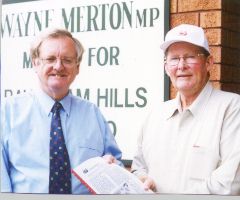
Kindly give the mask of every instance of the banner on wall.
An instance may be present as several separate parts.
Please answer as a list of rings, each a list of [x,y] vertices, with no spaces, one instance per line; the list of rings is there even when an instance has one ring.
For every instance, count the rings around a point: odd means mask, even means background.
[[[74,82],[71,87],[71,92],[76,95],[95,103],[101,110],[108,122],[123,153],[123,159],[131,160],[136,149],[136,145],[137,137],[143,122],[148,112],[155,103],[164,99],[164,79],[163,54],[159,47],[164,38],[164,1],[160,0],[151,0],[147,1],[143,0],[97,0],[80,1],[74,0],[43,0],[4,4],[2,7],[1,42],[1,98],[21,93],[35,88],[38,84],[37,76],[32,68],[29,55],[29,51],[30,43],[39,32],[49,27],[59,27],[68,29],[74,36],[80,40],[85,48],[85,52],[83,58],[80,68],[80,73]]]

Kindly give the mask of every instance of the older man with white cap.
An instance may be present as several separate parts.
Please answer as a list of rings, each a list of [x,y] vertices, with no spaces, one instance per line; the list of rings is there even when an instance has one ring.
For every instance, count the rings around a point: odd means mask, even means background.
[[[135,174],[144,182],[146,189],[151,189],[160,193],[203,194],[240,195],[240,95],[235,94],[214,89],[209,81],[209,74],[210,70],[213,65],[213,59],[210,53],[207,39],[202,28],[194,25],[183,24],[174,28],[167,33],[164,43],[161,46],[165,54],[165,71],[170,78],[173,85],[178,92],[176,98],[156,105],[145,121],[139,136],[137,151],[133,159],[132,172]]]

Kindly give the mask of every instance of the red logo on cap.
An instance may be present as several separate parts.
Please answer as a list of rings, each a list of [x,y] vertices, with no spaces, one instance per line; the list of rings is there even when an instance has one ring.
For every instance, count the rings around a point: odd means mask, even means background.
[[[187,35],[187,31],[181,31],[180,30],[179,35],[186,36]]]

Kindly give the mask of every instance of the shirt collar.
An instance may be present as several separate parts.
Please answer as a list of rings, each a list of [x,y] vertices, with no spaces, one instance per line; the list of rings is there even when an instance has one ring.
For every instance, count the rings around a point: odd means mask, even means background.
[[[194,116],[195,116],[199,113],[201,113],[204,109],[204,105],[205,107],[206,103],[208,100],[213,90],[213,88],[210,82],[207,82],[207,83],[204,87],[201,92],[191,105],[190,105],[188,109],[189,109]]]
[[[212,92],[213,88],[210,82],[207,82],[207,83],[201,92],[191,105],[188,108],[189,111],[195,116],[199,113],[200,113],[206,103],[206,102],[210,96]],[[171,117],[177,112],[179,113],[182,112],[180,97],[180,95],[178,92],[176,96],[172,101],[169,106],[167,111],[166,112],[166,119],[167,119]]]
[[[35,89],[35,93],[38,100],[42,108],[47,115],[49,115],[53,106],[55,102],[56,101],[49,96],[41,89],[40,88],[36,90]],[[63,99],[59,101],[62,105],[64,110],[69,117],[70,112],[71,102],[71,96],[72,96],[69,92],[68,95],[63,98]]]
[[[169,102],[169,105],[167,109],[166,108],[165,119],[168,119],[172,117],[179,109],[179,108],[181,105],[180,106],[179,94],[177,94],[177,96]]]

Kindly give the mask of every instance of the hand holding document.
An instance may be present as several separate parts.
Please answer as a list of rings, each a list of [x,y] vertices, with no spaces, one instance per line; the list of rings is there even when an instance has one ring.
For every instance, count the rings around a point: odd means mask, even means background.
[[[96,157],[87,160],[72,170],[72,173],[89,189],[91,193],[96,194],[152,194],[153,192],[149,190],[145,190],[142,182],[134,175],[122,167],[114,163],[109,164],[101,157]]]

